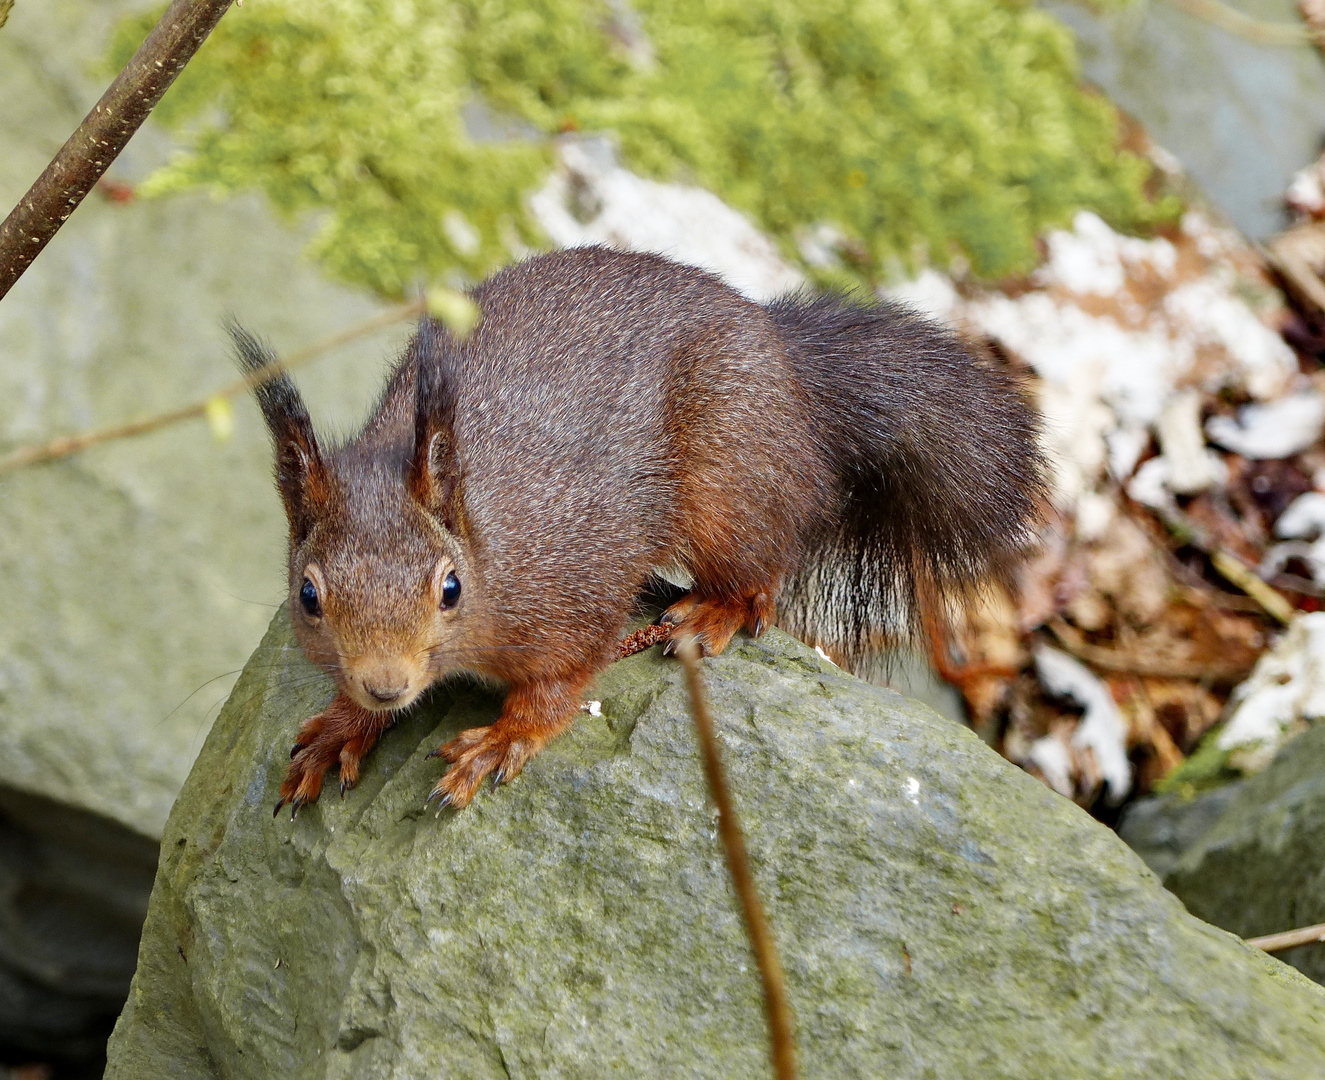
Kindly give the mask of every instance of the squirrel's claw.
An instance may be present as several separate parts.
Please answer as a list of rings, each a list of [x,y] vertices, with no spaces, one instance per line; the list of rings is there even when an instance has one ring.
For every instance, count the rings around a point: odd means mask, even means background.
[[[275,805],[272,815],[274,819],[285,805],[289,804],[291,807],[290,821],[294,821],[299,811],[306,801],[297,796],[290,798],[282,796]]]
[[[438,802],[436,816],[440,816],[441,811],[452,804],[452,796],[450,792],[445,790],[439,782],[430,793],[425,800],[424,806],[425,810],[430,809],[434,800]]]
[[[705,638],[703,634],[691,635],[699,655],[703,657],[710,655]],[[674,636],[665,643],[662,651],[664,656],[675,656],[679,647],[679,636]]]

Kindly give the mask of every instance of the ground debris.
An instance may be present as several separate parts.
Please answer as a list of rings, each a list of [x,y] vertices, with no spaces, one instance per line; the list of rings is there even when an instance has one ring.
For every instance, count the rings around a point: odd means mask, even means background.
[[[1204,208],[1193,208],[1177,227],[1148,239],[1121,236],[1088,212],[1045,239],[1045,264],[1029,277],[991,289],[929,273],[892,293],[987,346],[999,361],[1022,369],[1042,408],[1053,495],[1040,546],[1013,582],[972,605],[932,617],[926,631],[936,671],[962,691],[972,725],[996,748],[1058,791],[1110,819],[1120,802],[1169,785],[1256,770],[1286,738],[1313,721],[1325,696],[1325,622],[1315,623],[1325,589],[1325,373],[1325,282],[1315,276],[1320,300],[1284,270],[1283,252],[1297,252],[1298,267],[1325,274],[1325,222],[1310,220],[1263,250],[1251,246]]]

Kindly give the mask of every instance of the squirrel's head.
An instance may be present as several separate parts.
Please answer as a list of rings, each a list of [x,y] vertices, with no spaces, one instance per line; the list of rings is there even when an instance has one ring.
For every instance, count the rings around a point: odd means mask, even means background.
[[[274,441],[276,479],[289,521],[290,614],[305,655],[336,678],[341,689],[366,710],[405,709],[440,676],[467,667],[478,669],[470,618],[482,585],[474,577],[461,504],[460,469],[453,438],[454,396],[438,358],[440,332],[426,319],[396,380],[413,378],[413,416],[402,415],[388,437],[359,440],[334,451],[320,448],[299,393],[283,372],[260,382],[255,392]],[[243,367],[253,373],[276,364],[276,357],[238,327],[231,327]],[[408,387],[393,384],[374,424],[408,408]]]

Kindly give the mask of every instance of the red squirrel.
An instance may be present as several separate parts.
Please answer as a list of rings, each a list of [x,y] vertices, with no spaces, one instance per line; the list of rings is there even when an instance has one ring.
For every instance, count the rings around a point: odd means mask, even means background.
[[[757,636],[779,619],[792,633],[852,654],[914,615],[918,594],[959,590],[1011,564],[1031,539],[1043,483],[1036,418],[1012,373],[976,358],[950,333],[894,303],[795,295],[761,307],[702,270],[651,255],[588,247],[543,254],[502,270],[472,290],[480,322],[463,341],[425,317],[362,432],[339,447],[320,442],[293,382],[281,372],[255,390],[274,442],[276,482],[289,519],[289,614],[307,657],[335,677],[337,693],[325,711],[302,724],[279,797],[293,812],[318,798],[327,768],[338,763],[342,793],[357,781],[361,760],[398,713],[449,673],[469,672],[509,687],[500,716],[489,726],[467,730],[435,751],[451,764],[429,798],[458,809],[468,805],[485,776],[504,784],[575,719],[587,684],[609,663],[642,589],[659,568],[680,569],[693,584],[661,617],[713,656],[740,630]],[[276,362],[246,331],[233,328],[242,367],[252,372]]]

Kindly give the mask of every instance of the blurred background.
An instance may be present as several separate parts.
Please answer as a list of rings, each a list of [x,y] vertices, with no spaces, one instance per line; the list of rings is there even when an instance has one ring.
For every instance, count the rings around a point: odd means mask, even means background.
[[[975,729],[994,749],[1119,830],[1196,914],[1246,936],[1325,920],[1325,885],[1284,850],[1313,851],[1325,814],[1325,748],[1309,729],[1325,712],[1325,375],[1325,164],[1325,65],[1316,42],[1325,14],[1317,0],[1143,0],[1100,7],[979,0],[656,2],[609,0],[252,0],[233,10],[103,181],[0,306],[0,1076],[99,1076],[106,1038],[127,992],[164,821],[221,702],[283,599],[285,530],[260,417],[235,382],[221,324],[231,314],[289,356],[319,426],[347,432],[364,416],[429,287],[457,289],[536,249],[591,242],[658,251],[710,268],[757,300],[799,287],[836,287],[900,296],[1024,374],[1044,413],[1055,503],[1040,551],[1018,580],[969,611],[930,612],[924,639],[868,672]],[[0,31],[0,204],[14,205],[158,17],[164,5],[126,0],[18,0]],[[1325,976],[1318,945],[1282,954],[1311,976]],[[1278,821],[1278,848],[1256,838]]]

